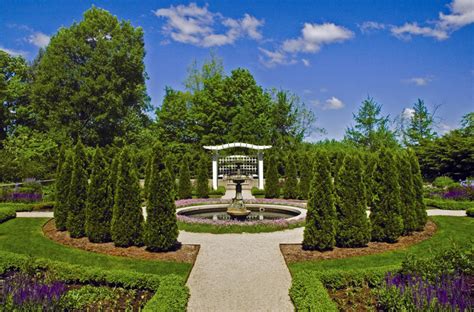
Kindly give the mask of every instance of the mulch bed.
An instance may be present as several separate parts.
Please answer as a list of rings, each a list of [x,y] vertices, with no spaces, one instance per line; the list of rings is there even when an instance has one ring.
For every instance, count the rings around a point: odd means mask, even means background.
[[[280,244],[280,249],[285,259],[286,263],[290,263],[306,261],[323,260],[347,258],[349,257],[370,255],[394,250],[403,249],[423,241],[433,236],[436,231],[436,225],[433,221],[428,221],[423,232],[414,232],[412,235],[400,237],[397,243],[370,242],[367,247],[357,248],[340,248],[336,247],[332,250],[323,252],[317,251],[308,251],[302,249],[302,244]]]
[[[146,250],[145,247],[138,247],[134,246],[125,248],[115,247],[113,242],[105,243],[90,243],[87,237],[79,238],[71,238],[67,231],[57,231],[55,226],[54,219],[52,219],[43,226],[43,232],[45,236],[54,241],[64,245],[92,252],[114,256],[118,256],[137,259],[148,260],[168,261],[186,263],[194,263],[199,251],[199,245],[182,245],[177,251],[161,252],[151,252]]]

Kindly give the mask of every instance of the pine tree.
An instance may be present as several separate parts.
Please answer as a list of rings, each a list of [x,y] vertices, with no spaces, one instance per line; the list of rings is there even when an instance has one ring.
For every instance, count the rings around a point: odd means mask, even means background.
[[[148,197],[147,202],[147,216],[144,233],[144,241],[147,248],[152,251],[166,251],[174,249],[179,246],[177,239],[179,231],[178,230],[176,215],[176,208],[174,202],[173,181],[169,172],[164,163],[165,153],[162,145],[158,141],[153,148],[153,153],[150,160],[151,168]]]
[[[101,148],[96,148],[92,163],[92,168],[89,187],[88,187],[86,209],[86,222],[85,226],[86,234],[90,241],[96,243],[108,242],[111,239],[110,234],[110,224],[112,216],[112,212],[113,202],[111,202],[109,194],[110,192],[110,186],[108,182],[110,173],[108,169]]]
[[[283,195],[285,199],[296,199],[298,196],[298,183],[296,166],[295,161],[293,154],[290,153],[288,157],[286,166],[285,167],[285,175],[286,173]]]
[[[403,234],[407,235],[413,232],[417,228],[416,219],[416,204],[412,170],[411,169],[411,165],[406,152],[399,152],[398,157],[399,183],[401,191],[400,193],[401,205],[401,214],[403,221],[404,228],[403,229]]]
[[[278,164],[276,158],[272,155],[274,154],[270,154],[267,162],[268,166],[265,179],[265,198],[278,198],[280,195],[279,177],[278,172]]]
[[[423,201],[423,182],[418,161],[418,160],[414,152],[410,149],[408,152],[412,175],[413,183],[413,187],[415,198],[415,204],[416,226],[416,230],[419,231],[423,230],[427,221],[427,216],[426,209],[425,205]]]
[[[73,157],[71,152],[63,148],[61,152],[60,161],[58,165],[58,171],[56,183],[56,201],[54,207],[54,213],[55,223],[57,230],[61,231],[65,231],[67,228],[67,219],[69,200],[69,193],[71,181],[72,173],[72,167]]]
[[[198,170],[197,175],[197,184],[196,188],[197,192],[197,197],[202,198],[208,198],[209,196],[209,188],[208,169],[209,160],[204,154],[200,157]]]
[[[329,250],[334,248],[336,231],[335,224],[335,219],[336,215],[334,197],[334,187],[330,171],[330,162],[325,152],[317,151],[313,172],[313,177],[311,183],[307,208],[306,225],[304,231],[303,248],[307,250]]]
[[[399,175],[396,164],[396,160],[392,151],[382,147],[379,153],[377,168],[374,178],[376,185],[375,195],[376,199],[371,209],[370,219],[372,227],[372,240],[392,243],[397,241],[403,230],[403,221],[400,214],[400,196]]]
[[[67,218],[67,229],[69,232],[71,237],[76,238],[85,236],[85,210],[87,197],[88,179],[86,158],[84,146],[80,140],[79,140],[74,149],[74,155],[72,177],[71,177],[69,197],[69,208]]]
[[[121,151],[116,179],[117,179],[115,193],[115,197],[111,227],[111,233],[114,244],[119,247],[126,247],[134,245],[139,245],[142,243],[143,223],[143,215],[141,205],[140,186],[138,176],[132,162],[130,148],[126,147]]]
[[[192,186],[190,177],[189,164],[189,158],[190,158],[188,154],[186,154],[183,158],[181,167],[180,168],[179,176],[178,191],[178,197],[181,199],[185,199],[192,198]]]
[[[311,159],[308,154],[309,153],[305,153],[301,158],[300,169],[300,180],[298,185],[298,189],[299,199],[308,199],[308,194],[311,181],[312,167],[312,163]]]
[[[371,237],[370,227],[366,212],[367,208],[366,202],[364,178],[364,171],[362,162],[358,154],[346,156],[335,180],[336,208],[337,217],[336,244],[339,247],[359,247],[366,246]]]

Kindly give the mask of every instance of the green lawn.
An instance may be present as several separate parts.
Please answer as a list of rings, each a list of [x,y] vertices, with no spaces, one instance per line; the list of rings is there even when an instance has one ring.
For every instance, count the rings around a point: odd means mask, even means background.
[[[148,273],[160,275],[175,274],[186,277],[192,268],[191,264],[151,261],[131,259],[104,255],[80,250],[64,246],[54,242],[44,236],[42,232],[42,226],[48,219],[28,218],[17,218],[8,221],[0,225],[0,250],[23,254],[39,258],[47,258],[53,260],[79,265],[105,269],[106,270],[128,270],[140,273]]]
[[[438,227],[436,234],[431,238],[406,249],[367,256],[353,257],[342,259],[301,262],[289,264],[290,271],[294,274],[300,271],[305,270],[323,271],[330,270],[341,270],[362,269],[380,267],[400,264],[408,253],[424,256],[429,256],[432,251],[448,247],[450,244],[455,243],[461,246],[472,246],[474,243],[474,218],[437,216],[430,218],[436,223]]]

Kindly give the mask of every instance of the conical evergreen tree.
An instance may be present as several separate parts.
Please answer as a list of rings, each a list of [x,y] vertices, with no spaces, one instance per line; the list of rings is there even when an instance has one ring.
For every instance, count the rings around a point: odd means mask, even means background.
[[[265,192],[265,198],[278,198],[280,195],[279,177],[278,172],[278,164],[276,159],[273,154],[270,154],[268,158],[267,164],[268,164],[267,170],[265,178],[265,186],[264,184]]]
[[[162,144],[158,142],[153,148],[151,172],[149,186],[149,196],[147,202],[147,219],[145,224],[144,237],[145,244],[150,251],[166,251],[174,249],[179,246],[177,239],[178,235],[178,230],[176,214],[176,208],[174,203],[173,182],[170,174],[164,163],[165,155]]]
[[[314,162],[313,177],[311,183],[307,208],[306,225],[304,231],[303,248],[309,250],[329,250],[333,248],[335,243],[336,228],[335,219],[336,215],[334,197],[334,187],[330,171],[330,162],[325,152],[318,151]]]
[[[60,160],[64,160],[59,162],[58,167],[58,171],[56,181],[56,192],[55,196],[56,200],[54,207],[54,215],[56,228],[60,231],[65,231],[67,228],[67,219],[69,200],[69,195],[72,173],[73,157],[72,152],[63,148],[61,152]]]
[[[197,181],[196,186],[197,196],[200,198],[208,198],[209,196],[209,188],[208,167],[209,161],[206,155],[202,154],[199,161],[199,166],[197,170]]]
[[[346,154],[343,150],[339,149],[335,150],[334,150],[329,154],[331,166],[331,176],[335,179],[339,171],[339,170],[343,163]]]
[[[294,155],[290,153],[288,157],[286,166],[285,167],[285,175],[286,173],[283,195],[285,199],[296,199],[298,196],[298,184],[296,164],[295,162]]]
[[[376,183],[375,200],[371,210],[370,219],[372,227],[372,240],[392,243],[397,241],[403,230],[403,221],[400,214],[400,196],[399,175],[396,164],[396,160],[392,151],[383,147],[379,153],[377,168],[374,178]]]
[[[87,197],[88,178],[86,158],[84,146],[80,140],[79,140],[74,149],[74,155],[73,168],[70,186],[67,222],[67,229],[69,232],[71,237],[76,238],[85,236],[85,209]]]
[[[151,153],[148,157],[146,164],[145,172],[144,191],[144,196],[145,200],[148,198],[149,184],[151,177],[151,172],[152,164],[151,162],[153,158],[153,156]]]
[[[138,176],[132,162],[129,148],[125,147],[121,152],[116,179],[117,179],[116,186],[112,220],[111,227],[111,235],[115,246],[122,247],[126,247],[134,245],[139,245],[142,243],[143,225],[143,217],[141,203],[140,188]]]
[[[336,206],[337,219],[336,240],[337,247],[359,247],[366,246],[371,237],[370,227],[366,211],[366,202],[364,178],[364,172],[362,162],[358,154],[346,156],[335,180]]]
[[[110,201],[110,186],[108,182],[110,173],[108,169],[101,148],[96,148],[92,163],[92,168],[89,187],[88,187],[86,209],[86,222],[85,226],[86,234],[90,241],[96,243],[107,242],[111,240],[110,231],[110,224],[112,217],[112,212],[113,202]]]
[[[120,153],[118,152],[112,159],[112,161],[109,169],[108,186],[109,184],[108,193],[108,200],[111,205],[112,210],[115,202],[115,192],[117,184],[117,177],[119,162],[120,157]]]
[[[376,189],[376,186],[374,178],[375,172],[377,168],[377,164],[378,158],[377,154],[370,152],[364,152],[363,157],[365,166],[364,167],[364,183],[366,190],[366,201],[369,208],[373,206],[374,202],[374,198]]]
[[[183,158],[181,167],[180,167],[178,187],[178,197],[181,199],[185,199],[192,198],[192,186],[190,177],[189,162],[189,158],[190,158],[188,154],[185,154]]]
[[[415,193],[413,181],[413,176],[410,162],[408,158],[408,154],[406,152],[402,152],[398,154],[399,176],[399,183],[401,190],[400,196],[401,202],[401,214],[403,221],[404,228],[403,229],[403,234],[407,235],[411,233],[416,230],[417,226],[416,217],[416,206]]]
[[[425,205],[423,201],[423,182],[419,165],[417,157],[412,149],[408,150],[408,151],[412,174],[413,184],[413,188],[415,196],[415,204],[416,226],[416,230],[419,231],[423,230],[427,221],[427,216],[426,209]]]
[[[311,159],[308,154],[309,153],[303,153],[305,154],[301,157],[300,168],[300,180],[298,185],[298,189],[299,199],[308,199],[308,194],[311,181],[312,167],[312,163]]]

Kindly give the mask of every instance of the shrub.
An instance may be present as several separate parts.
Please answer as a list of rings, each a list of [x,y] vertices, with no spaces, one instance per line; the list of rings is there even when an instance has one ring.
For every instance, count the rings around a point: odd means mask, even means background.
[[[88,187],[86,209],[86,218],[85,231],[87,236],[91,242],[100,243],[110,241],[110,224],[112,216],[112,208],[113,204],[110,200],[109,193],[110,186],[108,182],[109,174],[101,149],[97,148],[92,163],[92,170],[90,179],[90,183]]]
[[[466,215],[469,217],[474,217],[474,207],[470,208],[469,207],[466,211]]]
[[[268,198],[278,198],[280,195],[279,177],[278,172],[278,164],[276,158],[272,155],[274,154],[270,154],[270,156],[268,159],[267,164],[268,162],[268,167],[265,180],[265,197]]]
[[[308,199],[308,194],[311,181],[312,166],[312,162],[310,157],[309,157],[308,153],[303,153],[305,154],[301,157],[300,168],[300,180],[298,186],[298,198],[301,199]]]
[[[432,184],[437,187],[444,188],[452,185],[456,183],[451,179],[452,178],[445,176],[441,176],[443,177],[438,177],[434,180]]]
[[[173,275],[168,275],[160,279],[160,285],[157,291],[153,297],[148,301],[143,310],[145,312],[177,312],[186,311],[187,302],[189,297],[189,292],[183,281],[180,277]]]
[[[109,173],[108,182],[110,187],[109,188],[109,194],[108,192],[109,201],[113,207],[115,200],[115,196],[117,185],[117,179],[118,169],[120,157],[120,153],[117,153],[113,158],[109,169]]]
[[[189,165],[190,157],[187,153],[183,158],[179,173],[178,192],[178,198],[181,199],[185,199],[192,198],[192,186],[190,176]]]
[[[152,155],[151,164],[150,180],[148,185],[149,191],[147,202],[147,218],[144,231],[144,242],[148,249],[154,251],[165,251],[175,249],[178,245],[177,239],[178,235],[178,229],[176,215],[176,209],[174,201],[173,182],[170,174],[164,163],[165,155],[163,147],[161,143],[157,142],[154,146]]]
[[[447,210],[463,210],[467,209],[472,208],[474,207],[474,202],[470,201],[458,201],[450,200],[438,199],[424,198],[424,204],[429,207],[432,207]]]
[[[209,191],[209,195],[218,196],[220,195],[221,196],[225,194],[226,192],[226,190],[224,186],[218,186],[218,188],[216,190],[212,189]]]
[[[8,208],[4,209],[0,209],[0,224],[16,217],[16,212],[15,208]]]
[[[372,240],[392,243],[397,241],[403,230],[403,221],[400,215],[400,194],[399,177],[393,152],[383,147],[379,153],[377,168],[374,178],[376,185],[375,195],[376,199],[371,210],[370,219],[372,227]]]
[[[427,216],[426,207],[423,201],[423,182],[421,174],[420,168],[416,154],[410,149],[408,152],[411,170],[412,170],[413,183],[415,198],[416,227],[416,230],[421,231],[423,230],[427,221]]]
[[[338,311],[336,304],[331,299],[326,289],[321,281],[315,276],[304,271],[297,274],[293,277],[292,285],[289,291],[290,296],[294,304],[297,311],[318,311],[323,312]]]
[[[197,172],[197,182],[196,189],[197,197],[202,198],[208,198],[209,196],[209,187],[208,170],[208,166],[209,162],[208,159],[205,154],[202,154],[199,161]]]
[[[398,156],[399,183],[401,191],[400,194],[401,212],[401,216],[403,220],[403,234],[407,235],[411,233],[417,229],[416,214],[416,202],[414,186],[413,179],[413,173],[411,169],[411,165],[409,161],[408,156],[405,152],[400,152]]]
[[[294,199],[298,198],[298,182],[296,166],[294,156],[291,152],[288,157],[286,166],[285,167],[285,176],[286,174],[283,192],[283,195],[285,199]]]
[[[86,159],[84,146],[80,140],[79,140],[74,149],[74,158],[69,193],[67,220],[67,229],[69,232],[71,237],[76,238],[81,237],[85,235],[85,209],[87,198],[88,179]]]
[[[365,187],[363,177],[364,173],[361,160],[359,156],[356,154],[346,156],[335,180],[336,210],[336,245],[339,247],[359,247],[366,246],[370,239],[371,233],[366,211]]]
[[[31,204],[31,210],[37,211],[38,210],[47,210],[54,209],[54,208],[56,204],[55,202],[48,201],[50,202],[43,202]]]
[[[54,215],[56,227],[60,232],[66,230],[67,224],[67,216],[69,208],[69,195],[71,179],[72,171],[73,156],[71,152],[64,150],[64,162],[58,164],[58,172],[56,180],[56,203],[54,211]],[[60,156],[60,161],[62,158]]]
[[[132,161],[129,148],[125,147],[121,153],[118,167],[113,214],[111,225],[111,236],[116,247],[128,247],[134,245],[139,245],[142,243],[143,223],[143,217],[141,205],[140,188],[138,177]]]
[[[265,190],[260,189],[256,187],[252,187],[251,192],[252,195],[257,196],[264,196],[265,194]]]
[[[471,201],[474,200],[474,186],[465,186],[455,185],[457,186],[453,186],[449,187],[447,191],[442,194],[443,199],[462,200],[467,200]]]
[[[311,250],[328,250],[334,248],[336,231],[335,226],[335,219],[336,215],[334,199],[334,188],[332,178],[330,174],[330,165],[329,160],[326,154],[322,152],[316,153],[315,165],[313,171],[313,178],[311,183],[307,208],[306,225],[304,231],[303,248]]]

